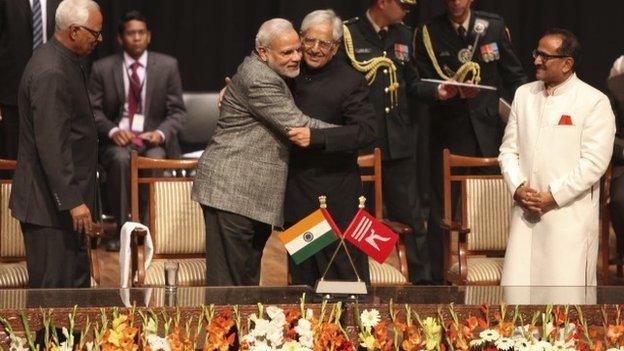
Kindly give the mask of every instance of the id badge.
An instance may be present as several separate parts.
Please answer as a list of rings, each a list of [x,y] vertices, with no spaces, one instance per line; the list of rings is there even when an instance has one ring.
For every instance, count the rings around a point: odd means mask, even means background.
[[[143,132],[144,128],[144,115],[140,114],[134,114],[132,121],[131,130],[136,133],[138,133]]]

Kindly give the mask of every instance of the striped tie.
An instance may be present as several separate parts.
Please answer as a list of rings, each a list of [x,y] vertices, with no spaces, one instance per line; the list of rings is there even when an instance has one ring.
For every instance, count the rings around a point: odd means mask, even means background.
[[[43,43],[43,36],[42,13],[40,0],[33,0],[32,4],[33,26],[33,51]]]

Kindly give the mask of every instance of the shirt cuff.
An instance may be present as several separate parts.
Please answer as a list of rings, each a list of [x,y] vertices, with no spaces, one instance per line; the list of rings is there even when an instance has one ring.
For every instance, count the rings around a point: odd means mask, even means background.
[[[164,142],[165,140],[165,136],[164,132],[161,132],[163,131],[157,129],[157,130],[154,131],[157,132],[161,137]]]
[[[119,127],[115,127],[111,129],[108,133],[108,136],[111,140],[112,138],[112,137],[115,133],[119,131],[120,129]]]

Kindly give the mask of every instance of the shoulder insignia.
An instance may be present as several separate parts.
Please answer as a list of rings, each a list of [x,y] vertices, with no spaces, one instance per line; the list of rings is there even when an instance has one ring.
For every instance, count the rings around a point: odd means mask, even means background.
[[[502,20],[502,17],[499,15],[494,13],[478,11],[475,11],[475,16],[476,14],[477,18],[479,17],[492,20]]]
[[[343,21],[343,24],[347,25],[352,24],[358,21],[359,19],[359,17],[354,17]]]

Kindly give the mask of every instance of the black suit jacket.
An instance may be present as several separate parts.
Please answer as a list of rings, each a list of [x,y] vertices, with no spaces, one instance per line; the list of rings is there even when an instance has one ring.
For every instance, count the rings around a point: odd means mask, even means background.
[[[293,95],[296,104],[305,114],[315,116],[321,120],[341,127],[311,130],[311,143],[309,148],[302,148],[295,146],[291,147],[287,184],[284,203],[284,219],[287,225],[297,222],[319,207],[318,198],[321,194],[327,196],[329,210],[340,229],[344,230],[357,210],[357,198],[363,193],[357,161],[357,153],[359,149],[368,147],[375,142],[376,133],[375,112],[368,98],[368,89],[363,75],[358,72],[342,60],[334,58],[325,67],[311,71],[303,62],[300,74],[295,80]]]
[[[97,135],[87,89],[85,68],[78,56],[54,39],[37,49],[25,69],[19,91],[18,100],[20,115],[20,127],[18,163],[14,176],[10,202],[13,216],[22,222],[45,226],[71,230],[73,224],[68,210],[85,203],[94,214],[96,197]]]
[[[0,0],[0,104],[17,105],[17,95],[18,87],[22,73],[26,65],[32,54],[32,13],[29,0]],[[54,32],[55,19],[54,18],[56,10],[61,0],[47,0],[46,9],[46,25],[48,38],[51,38]]]
[[[459,51],[474,43],[475,34],[473,30],[475,21],[479,18],[488,21],[488,26],[484,34],[479,40],[473,58],[481,67],[481,84],[497,86],[505,93],[509,101],[518,87],[527,81],[521,65],[513,50],[503,19],[499,15],[478,11],[472,11],[467,38],[464,42],[456,32],[446,14],[441,15],[426,24],[437,60],[442,70],[446,68],[455,72],[462,65],[457,56]],[[447,139],[454,144],[453,140],[461,139],[468,133],[475,135],[481,152],[483,156],[497,156],[504,125],[498,113],[498,100],[501,93],[482,90],[477,97],[470,99],[455,98],[447,101],[441,101],[432,105],[431,112],[433,137],[442,140]],[[423,31],[420,27],[416,39],[416,59],[421,78],[429,78],[442,79],[436,71],[427,53],[423,40]],[[497,52],[497,59],[491,60],[487,53]],[[463,153],[462,150],[451,150],[457,153]]]
[[[161,130],[165,135],[165,145],[168,157],[177,157],[180,153],[180,148],[177,137],[177,133],[181,128],[184,121],[186,112],[182,96],[182,86],[177,61],[172,57],[149,50],[147,58],[144,131]],[[98,132],[102,141],[112,145],[112,141],[108,136],[109,131],[117,126],[122,118],[123,108],[126,98],[123,75],[124,71],[122,54],[116,54],[104,58],[95,62],[92,67],[89,86]]]

